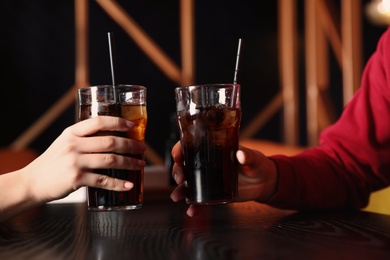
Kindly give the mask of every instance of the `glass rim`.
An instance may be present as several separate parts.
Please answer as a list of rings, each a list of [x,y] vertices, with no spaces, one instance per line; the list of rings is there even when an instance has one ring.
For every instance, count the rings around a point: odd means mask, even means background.
[[[241,85],[237,83],[212,83],[208,84],[198,84],[182,86],[179,86],[174,89],[177,91],[187,89],[203,88],[206,87],[224,88],[231,87],[240,87]]]
[[[147,89],[146,87],[142,85],[132,84],[119,84],[114,87],[116,88],[125,88],[127,87],[141,90],[145,90]],[[106,84],[107,85],[96,85],[84,87],[78,89],[78,92],[81,92],[86,91],[91,89],[106,88],[112,88],[113,86],[114,85],[110,85]]]

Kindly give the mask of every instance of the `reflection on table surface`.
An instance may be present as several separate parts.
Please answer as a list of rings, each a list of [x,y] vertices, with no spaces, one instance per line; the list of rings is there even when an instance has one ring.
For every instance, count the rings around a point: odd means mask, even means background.
[[[358,211],[295,212],[279,210],[254,202],[238,203],[205,208],[201,215],[191,218],[185,216],[186,204],[172,202],[166,197],[170,194],[162,192],[160,197],[155,195],[146,200],[143,208],[139,210],[101,213],[88,212],[84,203],[57,204],[45,205],[0,224],[0,259],[153,259],[310,259],[390,259],[390,216]]]

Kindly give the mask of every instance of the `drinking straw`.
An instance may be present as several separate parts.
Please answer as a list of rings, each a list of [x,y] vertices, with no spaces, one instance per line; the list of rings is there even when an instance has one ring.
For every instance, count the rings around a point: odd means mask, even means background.
[[[238,45],[236,61],[235,68],[234,78],[233,83],[236,84],[237,84],[239,73],[240,62],[240,58],[242,46],[242,40],[243,39],[239,38]]]
[[[121,118],[121,110],[120,105],[118,102],[116,86],[117,81],[116,68],[116,59],[115,44],[114,33],[112,32],[108,32],[108,41],[110,58],[111,72],[112,80],[113,92],[114,100],[116,111],[116,115]],[[119,194],[107,191],[106,193],[107,195],[107,200],[109,201],[110,205],[113,205],[117,203],[117,199],[119,195]],[[109,175],[110,175],[115,178],[118,178],[118,171],[114,169],[108,169]]]
[[[114,92],[114,99],[115,103],[117,103],[116,86],[117,81],[116,66],[116,59],[115,44],[114,33],[112,32],[108,32],[108,42],[109,46],[110,62],[111,68],[112,84]]]

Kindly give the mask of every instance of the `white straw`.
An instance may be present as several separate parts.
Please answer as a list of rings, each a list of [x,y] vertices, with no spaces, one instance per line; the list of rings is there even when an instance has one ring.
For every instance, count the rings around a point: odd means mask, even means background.
[[[234,78],[233,83],[236,84],[237,84],[238,76],[239,72],[240,58],[242,42],[242,40],[243,39],[239,38],[238,45],[236,61],[235,68]]]
[[[117,93],[116,86],[117,82],[116,65],[116,57],[115,46],[114,33],[112,32],[108,32],[108,40],[109,50],[110,60],[111,70],[112,82],[114,97],[114,102],[117,103]]]

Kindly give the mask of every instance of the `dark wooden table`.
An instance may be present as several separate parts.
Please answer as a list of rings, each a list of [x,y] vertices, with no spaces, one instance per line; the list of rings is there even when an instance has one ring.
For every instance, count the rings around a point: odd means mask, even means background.
[[[210,207],[198,217],[190,218],[185,215],[186,206],[182,203],[174,203],[167,199],[155,199],[146,201],[142,209],[125,212],[92,213],[87,211],[85,204],[50,204],[35,209],[0,224],[0,259],[182,259],[347,259],[390,259],[390,216],[357,211],[291,212],[278,210],[252,202]]]

